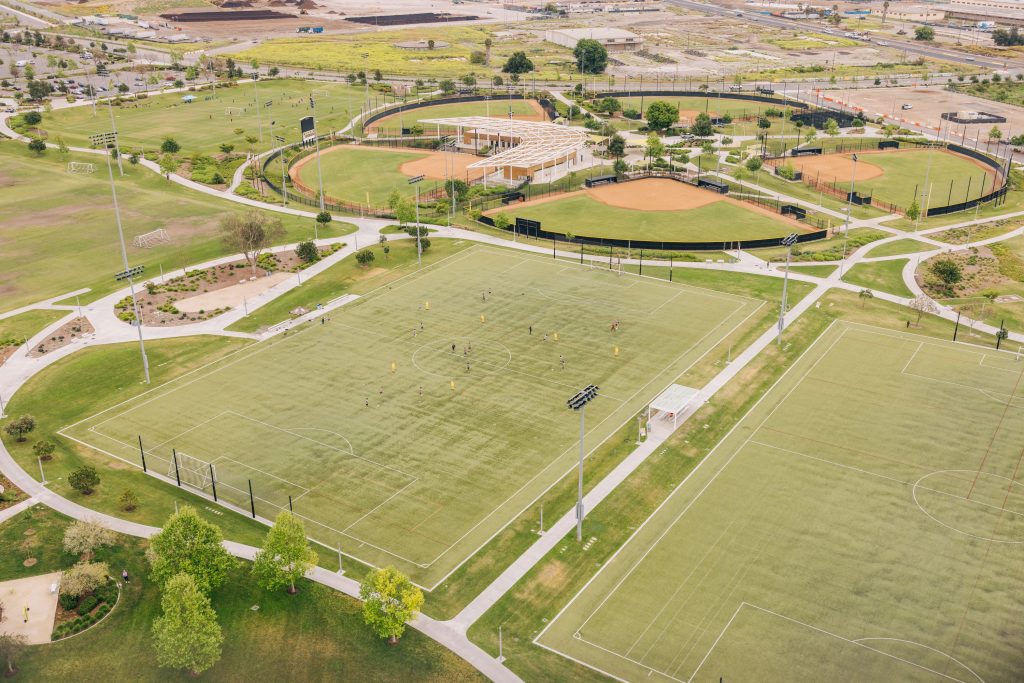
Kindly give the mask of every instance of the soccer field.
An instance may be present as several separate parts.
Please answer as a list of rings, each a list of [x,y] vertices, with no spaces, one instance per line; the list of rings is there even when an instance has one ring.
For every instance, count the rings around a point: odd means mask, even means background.
[[[201,152],[211,154],[217,152],[221,143],[233,144],[238,152],[248,151],[247,136],[258,136],[262,127],[262,140],[255,145],[256,151],[265,151],[279,144],[270,136],[270,122],[274,120],[274,134],[294,143],[300,140],[299,119],[312,114],[309,105],[310,95],[314,96],[318,129],[323,133],[340,128],[357,114],[365,101],[364,88],[345,84],[287,79],[279,79],[191,93],[196,99],[190,103],[183,103],[183,93],[155,94],[140,100],[128,100],[113,109],[122,149],[158,150],[164,136],[175,138],[185,155]],[[89,135],[109,131],[111,126],[107,107],[103,103],[94,115],[91,105],[58,109],[45,114],[41,126],[49,132],[51,139],[61,136],[68,145],[89,147]]]
[[[1024,363],[1005,353],[838,322],[795,364],[709,456],[536,639],[539,644],[626,681],[1019,681],[1023,668],[1024,598],[1018,588],[1024,576],[1024,485],[1019,483],[1024,437]]]
[[[270,519],[291,503],[313,539],[374,565],[394,564],[427,588],[435,585],[575,465],[578,448],[578,420],[564,402],[589,382],[601,387],[601,396],[587,409],[586,449],[593,449],[762,304],[751,299],[514,252],[476,246],[332,312],[326,325],[317,322],[273,339],[65,429],[63,434],[138,466],[140,435],[150,469],[175,479],[172,449],[191,467],[183,478],[211,493],[208,462],[214,466],[218,496],[249,512],[251,482],[257,515]],[[608,329],[614,320],[622,322],[618,332]]]

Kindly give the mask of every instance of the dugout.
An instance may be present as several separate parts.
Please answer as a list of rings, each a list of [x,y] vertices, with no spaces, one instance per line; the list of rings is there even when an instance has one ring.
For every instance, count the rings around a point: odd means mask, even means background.
[[[807,147],[805,148],[794,148],[790,150],[790,155],[794,157],[816,155],[820,155],[824,152],[821,147]]]
[[[597,176],[585,179],[585,186],[589,188],[600,185],[611,183],[618,183],[618,175],[603,175],[601,176]]]
[[[897,140],[882,140],[878,142],[878,150],[891,149],[898,149],[900,146],[900,142]]]
[[[799,220],[803,220],[806,218],[807,212],[805,208],[790,204],[785,204],[780,207],[780,212],[782,216],[790,215]]]
[[[729,184],[721,180],[713,178],[699,178],[697,182],[697,187],[714,191],[724,195],[729,192]]]
[[[515,192],[511,192],[504,194],[501,198],[501,202],[504,206],[513,202],[525,202],[525,195],[521,192],[517,191]]]

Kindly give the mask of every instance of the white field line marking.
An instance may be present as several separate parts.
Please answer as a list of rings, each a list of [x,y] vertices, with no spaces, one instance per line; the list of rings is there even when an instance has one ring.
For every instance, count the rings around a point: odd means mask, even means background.
[[[482,518],[450,546],[449,549],[471,533],[493,515],[503,506],[526,488],[566,454],[574,449],[579,440],[575,440],[573,444],[567,448],[514,492]],[[632,401],[647,387],[667,372],[677,362],[697,347],[718,328],[743,309],[739,308],[675,358],[651,379],[630,396],[624,403]],[[476,548],[450,572],[433,586],[435,587],[445,580],[448,576],[483,547],[509,523],[532,505],[534,501],[529,501],[521,510],[513,515],[510,520]],[[577,467],[575,462],[534,498],[535,501]],[[763,302],[724,334],[719,339],[724,339],[767,303]],[[669,384],[673,383],[677,377],[683,375],[715,347],[711,346],[699,356],[684,370],[671,378]],[[603,419],[586,433],[585,437],[590,436],[615,414],[613,410]],[[585,453],[585,460],[607,440],[607,436]],[[620,424],[624,425],[632,420],[634,416],[630,415]],[[442,553],[431,564],[441,557]]]
[[[983,679],[967,665],[943,651],[931,647],[914,641],[887,637],[866,637],[853,640],[859,644],[865,641],[889,641],[909,644],[924,648],[949,659],[957,664],[974,676],[981,683],[985,683]]]
[[[591,641],[577,634],[573,637],[579,641],[613,656],[636,665],[651,673],[655,673],[679,683],[686,683],[685,680],[676,677],[662,670],[652,667],[632,658],[609,649]]]
[[[905,365],[901,371],[901,374],[905,374],[907,369],[916,357],[917,354],[923,346],[923,341],[917,346]]]
[[[243,469],[250,470],[257,473],[262,476],[279,481],[291,487],[302,490],[304,493],[308,493],[311,489],[255,467],[234,459],[228,456],[221,455],[213,462],[229,462]]]
[[[578,659],[556,648],[540,642],[545,633],[555,624],[608,568],[614,565],[619,556],[636,541],[638,536],[652,520],[657,519],[661,511],[673,501],[680,491],[689,481],[718,451],[721,446],[769,396],[773,396],[774,391],[818,344],[830,334],[833,329],[842,325],[838,320],[834,320],[808,347],[800,356],[751,407],[743,417],[737,421],[701,462],[696,465],[658,506],[633,532],[630,536],[612,555],[604,564],[557,613],[532,640],[534,644],[585,666],[606,676],[620,680],[621,678],[595,665]],[[634,564],[623,578],[609,591],[599,605],[592,611],[580,628],[596,613],[628,576],[669,530],[674,521],[651,543],[648,549]],[[842,338],[849,324],[842,323],[843,331],[829,348]],[[726,468],[739,449],[723,464],[722,469]],[[827,349],[822,358],[827,354]],[[815,363],[820,362],[821,357]]]
[[[945,380],[928,376],[910,372],[902,371],[901,374],[935,382],[959,387],[970,390],[976,391],[986,397],[996,401],[1004,405],[1009,402],[1014,398],[1012,395],[981,388],[949,380]],[[996,397],[1006,397],[1004,398],[998,398]]]
[[[409,482],[404,486],[395,491],[393,494],[371,509],[347,526],[346,526],[342,533],[346,533],[354,526],[399,495],[406,489],[419,481],[418,478]]]
[[[676,525],[733,461],[736,456],[743,451],[752,438],[752,436],[744,440],[723,465],[699,491],[689,503],[672,520],[609,592],[579,627],[579,631],[590,621],[609,599],[633,573],[653,550]],[[753,431],[752,435],[756,433],[774,414],[802,384],[804,380],[828,354],[828,353],[846,334],[845,328],[823,354],[800,377],[793,386],[786,393],[778,403],[765,417]],[[610,560],[605,563],[605,568],[611,564]],[[675,495],[677,488],[669,498]],[[771,390],[764,395],[769,396]],[[787,370],[783,377],[789,374]],[[711,454],[705,457],[705,462]],[[740,420],[737,425],[744,421]]]
[[[714,650],[741,610],[747,603],[741,602],[713,642],[705,655],[698,664],[688,680],[692,680],[710,656],[713,650]]]
[[[863,474],[882,479],[905,486],[912,486],[917,489],[945,496],[1014,515],[1024,517],[1024,513],[1018,512],[974,499],[969,499],[964,496],[918,484],[905,480],[885,475],[820,457],[759,441],[751,440],[751,443],[819,462]],[[970,472],[967,470],[941,470],[937,471],[928,471],[927,476],[941,472]],[[918,467],[922,466],[905,463],[909,466]]]

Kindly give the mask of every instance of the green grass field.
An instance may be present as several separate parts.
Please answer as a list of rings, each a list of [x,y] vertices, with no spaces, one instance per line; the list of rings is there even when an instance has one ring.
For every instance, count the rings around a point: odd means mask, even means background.
[[[7,310],[87,286],[94,290],[81,298],[84,303],[124,286],[113,277],[122,267],[104,158],[86,154],[61,155],[52,149],[38,159],[26,151],[24,143],[0,142],[0,267],[0,310]],[[244,209],[240,206],[182,188],[141,167],[125,164],[125,178],[115,175],[130,263],[146,266],[146,277],[158,277],[161,264],[168,271],[223,255],[227,252],[218,235],[219,218]],[[285,243],[312,237],[313,220],[277,214],[287,230]],[[167,229],[172,241],[149,249],[134,248],[130,242],[135,236],[160,228]],[[66,163],[72,160],[97,164],[95,174],[75,175],[66,172]],[[334,221],[320,237],[343,235],[355,230],[350,224]]]
[[[414,109],[387,117],[378,121],[373,126],[396,132],[400,127],[408,128],[415,124],[423,125],[426,134],[436,133],[436,124],[422,124],[424,120],[438,118],[485,116],[507,118],[510,107],[514,116],[528,116],[536,113],[529,101],[495,98],[488,101],[443,104]]]
[[[196,152],[216,153],[222,143],[233,144],[240,153],[248,150],[247,136],[258,136],[262,124],[262,140],[254,146],[258,152],[278,145],[270,135],[270,122],[275,121],[274,133],[292,142],[300,141],[299,119],[310,114],[309,97],[315,91],[317,125],[321,132],[337,129],[359,114],[365,95],[363,87],[337,83],[278,79],[192,93],[196,99],[191,103],[182,103],[182,93],[154,95],[142,100],[127,101],[113,109],[122,149],[157,150],[165,136],[173,137],[181,146],[183,154],[190,155]],[[68,145],[90,147],[89,135],[110,131],[111,126],[107,107],[99,107],[94,117],[92,106],[78,106],[45,113],[42,126],[52,140],[60,135]],[[228,107],[240,110],[228,116]]]
[[[677,96],[629,96],[617,98],[624,109],[635,109],[640,111],[642,101],[643,113],[645,113],[650,104],[655,101],[665,101],[679,108],[681,112],[685,111],[706,112],[713,116],[722,116],[727,114],[734,117],[747,116],[755,116],[767,108],[779,108],[779,106],[761,102],[736,99],[714,95],[707,97]]]
[[[408,183],[409,176],[399,171],[401,164],[428,157],[433,152],[382,149],[369,146],[338,145],[320,154],[320,172],[323,176],[324,192],[328,197],[365,205],[368,197],[371,206],[386,206],[388,198],[393,191],[398,191],[403,197],[415,197],[415,188]],[[315,190],[318,186],[318,170],[316,158],[310,158],[298,171],[300,180],[308,187]],[[421,194],[434,188],[439,181],[425,178],[420,184]]]
[[[939,150],[913,149],[860,155],[859,161],[881,167],[883,174],[874,178],[855,181],[857,191],[900,206],[909,206],[915,200],[915,187],[917,200],[921,204],[922,188],[926,182],[931,191],[927,206],[941,206],[976,198],[992,190],[992,174],[976,162],[950,152]],[[799,159],[795,159],[793,166],[799,167]],[[849,183],[838,183],[842,187],[849,187]]]
[[[915,295],[906,285],[902,276],[902,272],[909,259],[895,259],[884,261],[857,263],[844,274],[842,280],[874,290],[886,292],[902,297],[911,298]]]
[[[841,322],[827,331],[715,449],[535,640],[541,645],[626,681],[786,680],[1012,681],[1020,671],[1020,601],[1014,583],[1021,578],[1020,543],[1024,541],[1024,490],[1015,481],[1023,436],[1021,366],[1013,355]]]
[[[250,348],[211,367],[65,429],[63,434],[138,466],[138,438],[141,434],[149,467],[163,475],[173,474],[172,451],[215,464],[218,495],[248,511],[248,480],[252,481],[258,515],[271,518],[291,500],[312,538],[376,565],[394,563],[427,587],[438,582],[574,465],[579,424],[563,410],[565,399],[591,381],[602,388],[602,396],[589,409],[587,449],[595,447],[760,305],[752,299],[487,248],[464,251],[333,313],[329,324],[316,323]],[[615,318],[623,323],[618,333],[608,331]],[[186,481],[204,484],[186,469]],[[481,292],[493,290],[485,303]]]
[[[877,257],[892,256],[906,254],[912,254],[927,251],[935,250],[937,248],[930,244],[916,240],[907,238],[892,241],[875,247],[869,250],[867,254],[870,257]]]
[[[720,201],[692,209],[677,211],[642,211],[611,206],[582,193],[566,198],[535,205],[512,208],[504,212],[512,218],[521,217],[541,221],[543,230],[570,233],[577,236],[660,241],[736,241],[784,236],[794,231],[792,224],[728,201]]]

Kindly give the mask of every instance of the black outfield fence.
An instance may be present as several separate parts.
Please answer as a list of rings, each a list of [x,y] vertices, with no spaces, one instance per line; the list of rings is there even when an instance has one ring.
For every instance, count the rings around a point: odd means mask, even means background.
[[[664,251],[716,251],[733,248],[738,249],[749,249],[782,246],[783,237],[741,241],[685,242],[613,239],[575,235],[570,239],[563,233],[544,230],[539,221],[524,219],[509,226],[504,230],[525,237],[564,243],[610,248]],[[829,235],[825,229],[797,235],[797,243],[804,243],[824,239]],[[481,216],[478,221],[491,227],[496,227],[492,218],[488,216]]]
[[[366,128],[376,122],[389,117],[420,109],[441,105],[490,101],[494,103],[496,108],[494,114],[498,116],[506,116],[508,112],[501,109],[501,102],[530,100],[536,98],[520,93],[514,93],[510,95],[487,96],[483,95],[463,95],[424,100],[408,103],[401,103],[368,116],[362,121],[362,127],[365,133]],[[377,128],[378,135],[391,136],[410,135],[410,130],[406,125],[395,128]],[[542,98],[537,100],[550,120],[555,110],[550,101]]]
[[[747,101],[805,110],[811,106],[801,101],[786,98],[752,93],[726,92],[720,91],[645,89],[625,89],[590,93],[590,99],[600,99],[606,97],[691,97],[706,99],[710,101],[720,99]]]

